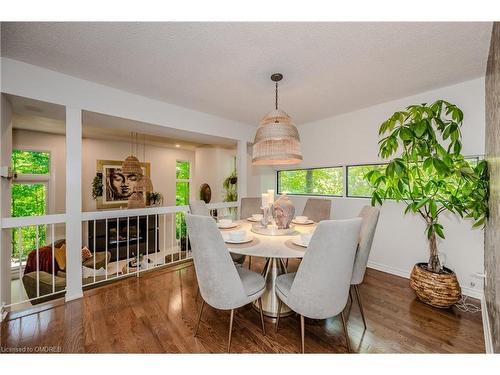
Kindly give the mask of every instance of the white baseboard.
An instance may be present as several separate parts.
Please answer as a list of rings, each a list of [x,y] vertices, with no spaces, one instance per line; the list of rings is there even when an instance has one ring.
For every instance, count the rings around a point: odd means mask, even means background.
[[[487,306],[485,298],[481,298],[481,306],[482,316],[483,328],[485,343],[486,353],[488,354],[492,354],[494,353],[493,349],[493,345],[491,331],[491,327],[489,322],[489,318]]]
[[[371,261],[368,261],[368,267],[383,272],[409,279],[411,271],[402,269]],[[482,300],[483,296],[483,291],[471,288],[461,286],[462,292],[463,295],[474,298]]]
[[[368,267],[376,270],[394,275],[409,279],[410,275],[411,272],[409,271],[393,267],[383,264],[371,261],[368,261]]]

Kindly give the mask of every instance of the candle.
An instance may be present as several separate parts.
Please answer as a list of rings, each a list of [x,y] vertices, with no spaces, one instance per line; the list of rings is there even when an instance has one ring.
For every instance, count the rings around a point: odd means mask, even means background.
[[[262,196],[261,200],[262,198],[261,204],[262,202],[262,207],[267,207],[269,203],[269,195],[267,193],[263,193],[261,194]]]
[[[270,189],[267,191],[268,195],[269,203],[271,206],[274,202],[275,198],[275,193],[273,189]]]

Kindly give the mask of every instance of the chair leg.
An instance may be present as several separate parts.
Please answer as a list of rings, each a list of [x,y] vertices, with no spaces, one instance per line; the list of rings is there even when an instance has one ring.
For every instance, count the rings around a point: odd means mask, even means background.
[[[202,303],[199,311],[198,318],[195,330],[194,336],[196,336],[198,331],[199,326],[201,321],[202,314],[205,303],[205,302],[202,298]]]
[[[364,312],[361,299],[360,296],[358,285],[354,285],[354,287],[358,303],[358,304],[362,318],[365,331],[367,328],[366,321],[365,319]]]
[[[258,301],[260,316],[262,328],[263,335],[265,335],[265,328],[263,312],[262,305],[262,299],[260,298],[259,297]]]
[[[231,309],[230,316],[229,334],[228,341],[227,352],[230,353],[231,342],[232,336],[233,325],[234,313],[234,309]]]
[[[251,264],[252,258],[253,257],[249,256],[248,267],[249,271],[251,268]]]
[[[350,313],[354,299],[353,300],[352,289],[353,288],[349,287],[349,300],[350,302],[349,307],[347,311],[347,319],[349,319]]]
[[[285,268],[289,269],[288,268],[289,260],[290,259],[286,258]]]
[[[306,353],[305,352],[304,344],[305,332],[305,325],[304,316],[302,315],[300,315],[301,334],[301,346],[302,354]]]
[[[277,334],[278,330],[280,317],[282,305],[282,302],[279,298],[278,300],[278,306],[277,317],[275,331]]]
[[[346,321],[344,315],[344,311],[343,313],[342,311],[341,316],[343,327],[344,332],[346,340],[347,347],[348,353],[351,353],[351,349],[348,332],[347,329]]]

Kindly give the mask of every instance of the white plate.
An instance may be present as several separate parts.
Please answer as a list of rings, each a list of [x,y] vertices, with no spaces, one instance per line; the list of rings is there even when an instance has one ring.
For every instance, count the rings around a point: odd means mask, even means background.
[[[220,229],[229,229],[237,227],[239,224],[234,222],[226,226],[220,225],[222,224],[217,223],[217,227]]]
[[[293,218],[292,223],[299,225],[307,225],[314,224],[314,221],[309,219],[307,221],[303,222],[299,222],[294,219]]]
[[[245,219],[251,222],[259,222],[262,220],[257,220],[252,217],[247,217],[249,218]]]
[[[241,240],[234,240],[230,239],[229,235],[224,235],[223,238],[226,243],[233,244],[242,244],[250,242],[253,240],[253,237],[247,234],[245,239]]]
[[[300,237],[297,238],[293,239],[292,242],[294,244],[301,247],[307,248],[309,246],[307,245],[302,242]]]

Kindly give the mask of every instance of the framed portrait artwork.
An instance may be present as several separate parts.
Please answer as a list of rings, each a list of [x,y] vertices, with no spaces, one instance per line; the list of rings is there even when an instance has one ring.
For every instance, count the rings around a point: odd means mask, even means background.
[[[97,160],[97,174],[102,173],[102,181],[103,187],[102,200],[97,201],[97,209],[115,208],[125,206],[127,206],[128,199],[133,192],[136,184],[140,177],[135,174],[123,174],[121,168],[123,161],[109,160]],[[150,162],[140,163],[144,175],[150,177]]]

